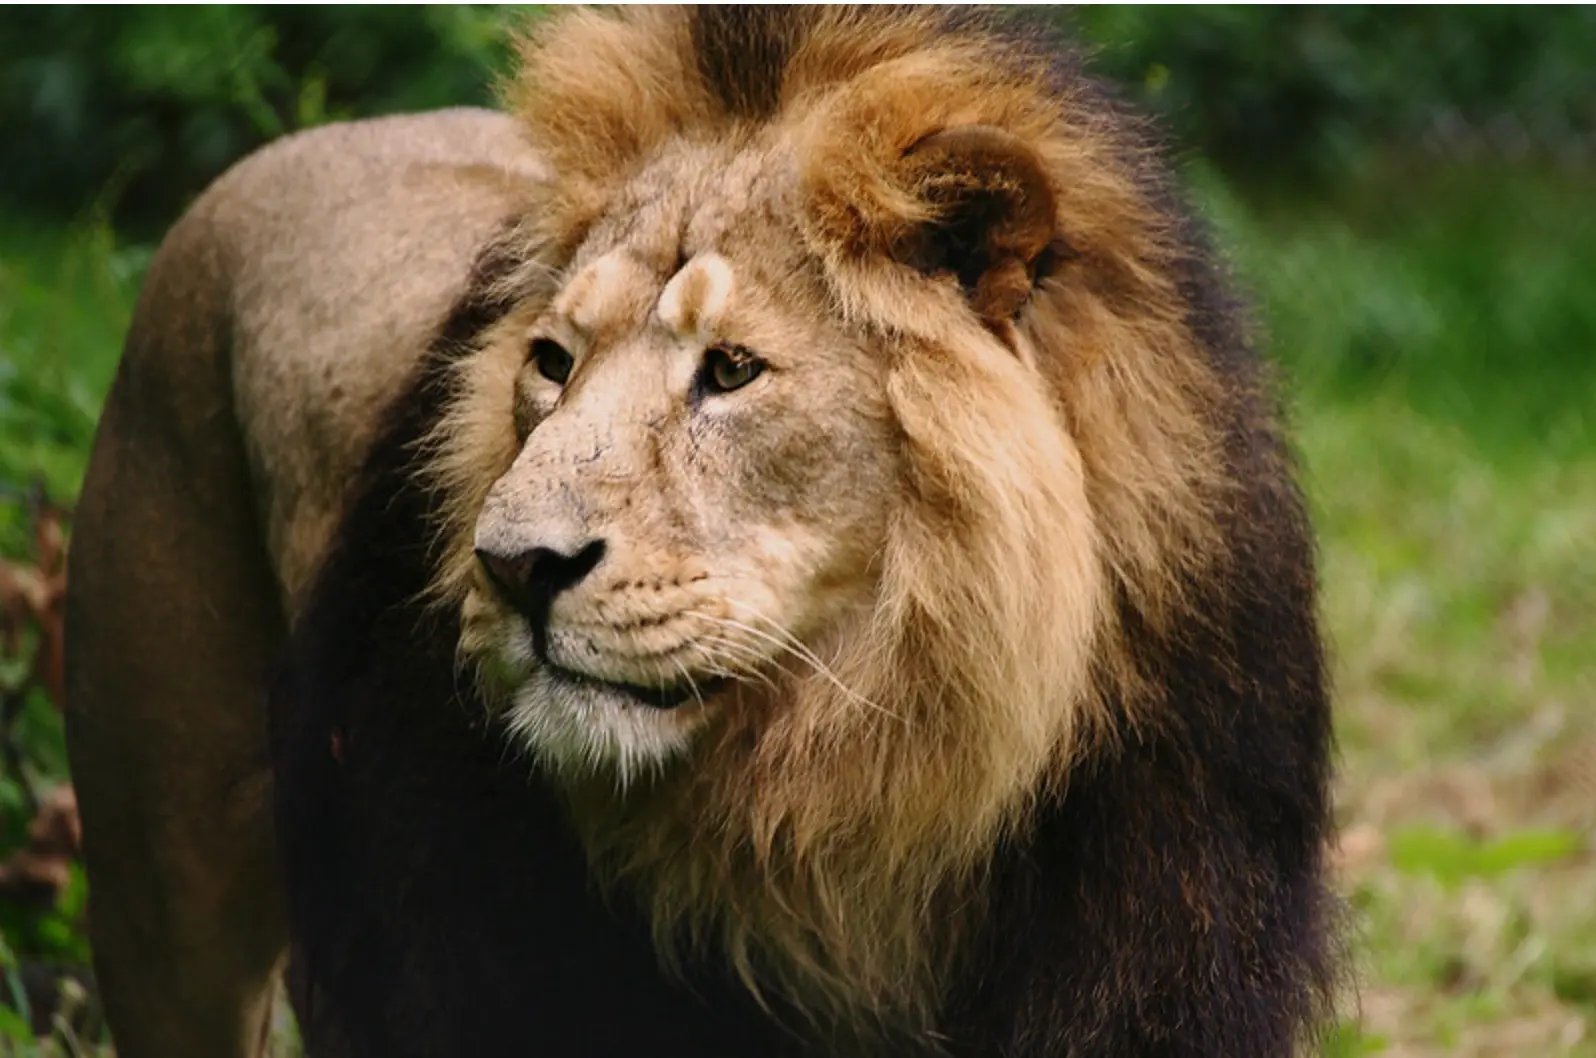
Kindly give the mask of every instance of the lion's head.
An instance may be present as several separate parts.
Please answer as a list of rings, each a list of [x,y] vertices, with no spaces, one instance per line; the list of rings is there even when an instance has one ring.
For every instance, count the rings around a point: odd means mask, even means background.
[[[822,1014],[914,1019],[934,1000],[940,969],[959,937],[955,908],[1003,835],[1022,825],[1034,798],[1142,701],[1123,615],[1153,627],[1177,620],[1181,583],[1214,550],[1211,507],[1220,476],[1209,406],[1214,382],[1190,332],[1176,272],[1183,248],[1140,151],[1087,81],[976,17],[855,11],[786,12],[744,19],[709,13],[578,13],[558,20],[527,45],[513,103],[558,179],[534,191],[510,249],[526,263],[507,283],[518,303],[465,362],[432,461],[453,513],[438,591],[463,613],[462,642],[513,735],[569,792],[578,826],[602,875],[635,884],[665,942],[719,941],[751,984],[773,981]]]

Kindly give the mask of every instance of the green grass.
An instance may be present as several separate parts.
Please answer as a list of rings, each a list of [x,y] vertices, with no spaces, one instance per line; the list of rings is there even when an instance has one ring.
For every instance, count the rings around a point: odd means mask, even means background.
[[[1596,500],[1596,219],[1585,205],[1589,176],[1459,172],[1383,182],[1333,203],[1245,206],[1199,175],[1210,208],[1260,292],[1275,351],[1296,391],[1298,436],[1322,549],[1325,614],[1334,652],[1341,760],[1338,794],[1344,887],[1356,912],[1361,1039],[1343,1034],[1336,1053],[1499,1056],[1596,1055]]]
[[[89,219],[69,230],[44,229],[0,217],[0,558],[31,558],[31,538],[20,493],[38,484],[55,500],[71,501],[81,480],[98,413],[112,375],[148,249],[118,246],[106,226]],[[81,870],[74,870],[73,881],[56,908],[46,912],[0,905],[0,987],[9,996],[19,995],[18,955],[81,963],[87,961],[87,939],[81,929],[86,892]],[[66,760],[60,717],[41,693],[30,694],[14,734],[25,750],[28,777],[37,789],[65,778]],[[0,854],[21,844],[28,821],[19,777],[0,771]],[[0,1017],[0,1054],[32,1054],[29,1045],[15,1043],[19,1027],[16,1016]],[[39,1051],[40,1056],[76,1054],[90,1046],[65,1034]],[[21,666],[0,652],[0,682],[20,678]]]
[[[1335,201],[1241,200],[1200,170],[1191,179],[1258,296],[1287,383],[1322,548],[1324,611],[1335,658],[1341,755],[1337,798],[1344,836],[1338,871],[1354,913],[1358,986],[1327,1055],[1596,1056],[1596,445],[1596,214],[1589,208],[1590,173],[1464,172],[1389,175]],[[119,246],[101,225],[46,232],[0,223],[0,482],[22,483],[37,473],[60,496],[72,495],[147,251]],[[52,728],[40,723],[40,759],[53,761]],[[21,546],[0,511],[0,548]]]
[[[23,487],[40,480],[52,496],[71,498],[80,482],[101,403],[111,381],[137,289],[150,254],[149,248],[119,245],[110,229],[92,217],[67,230],[36,227],[0,216],[0,486]],[[0,546],[11,555],[22,545],[15,511],[0,510]]]

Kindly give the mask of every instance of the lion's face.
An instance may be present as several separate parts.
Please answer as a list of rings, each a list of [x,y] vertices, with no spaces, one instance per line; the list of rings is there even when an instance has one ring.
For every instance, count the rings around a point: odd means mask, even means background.
[[[882,355],[828,318],[818,277],[770,248],[782,234],[724,210],[721,187],[709,202],[696,201],[691,188],[646,181],[625,224],[599,229],[582,249],[546,306],[521,312],[497,337],[524,358],[514,380],[513,416],[521,449],[492,487],[474,527],[479,570],[466,605],[470,635],[507,693],[507,721],[540,758],[559,770],[618,769],[623,776],[677,755],[723,707],[757,708],[755,689],[792,674],[829,674],[834,636],[871,611],[889,517],[904,486]]]

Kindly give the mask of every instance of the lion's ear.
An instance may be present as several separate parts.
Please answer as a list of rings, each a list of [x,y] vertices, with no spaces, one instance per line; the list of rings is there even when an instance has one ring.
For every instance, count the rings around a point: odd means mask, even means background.
[[[990,125],[969,125],[945,129],[922,138],[902,155],[899,184],[923,207],[926,219],[897,235],[889,251],[895,259],[926,274],[951,274],[956,276],[976,313],[993,322],[1010,319],[1023,307],[1033,287],[1063,244],[1056,241],[1056,200],[1042,160],[1016,136]]]

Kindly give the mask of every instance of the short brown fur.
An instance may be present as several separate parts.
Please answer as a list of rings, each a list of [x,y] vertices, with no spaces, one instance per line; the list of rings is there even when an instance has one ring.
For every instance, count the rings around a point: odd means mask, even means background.
[[[326,127],[280,140],[237,166],[208,190],[169,234],[152,263],[95,442],[75,525],[69,598],[67,742],[84,822],[97,977],[122,1058],[231,1058],[258,1053],[268,1027],[272,982],[288,944],[271,825],[271,779],[262,683],[325,558],[365,449],[381,430],[380,417],[465,285],[470,261],[543,170],[502,114],[457,110]]]

